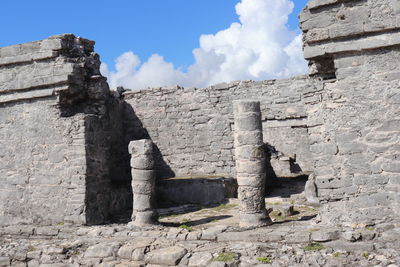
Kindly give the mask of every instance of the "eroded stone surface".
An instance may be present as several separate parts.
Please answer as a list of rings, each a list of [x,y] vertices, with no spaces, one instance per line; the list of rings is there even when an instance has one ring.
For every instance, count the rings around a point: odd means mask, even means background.
[[[246,227],[266,225],[271,222],[266,212],[264,199],[265,191],[266,160],[263,143],[262,128],[260,106],[260,102],[248,100],[233,101],[235,129],[235,146],[236,168],[236,176],[238,184],[238,198],[240,201],[240,213],[239,218],[241,227]],[[244,135],[254,136],[254,138],[242,139],[238,137]]]
[[[141,226],[155,223],[157,219],[157,214],[155,210],[155,188],[156,174],[154,169],[153,142],[149,139],[139,140],[129,142],[129,153],[131,154],[132,180],[133,204],[132,220],[135,225]]]

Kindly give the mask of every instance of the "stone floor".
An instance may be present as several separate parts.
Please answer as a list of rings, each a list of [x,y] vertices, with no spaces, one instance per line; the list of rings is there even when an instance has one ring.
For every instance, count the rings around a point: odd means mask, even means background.
[[[238,204],[236,199],[232,199],[223,204],[210,207],[201,207],[190,205],[160,210],[160,225],[144,228],[138,228],[129,224],[116,224],[100,226],[75,226],[69,225],[35,226],[25,225],[0,228],[0,266],[105,266],[280,266],[400,266],[400,225],[389,224],[373,226],[355,225],[348,227],[334,227],[321,224],[318,219],[317,208],[307,206],[293,198],[289,199],[277,197],[265,199],[273,222],[271,226],[252,229],[242,229],[238,227]]]

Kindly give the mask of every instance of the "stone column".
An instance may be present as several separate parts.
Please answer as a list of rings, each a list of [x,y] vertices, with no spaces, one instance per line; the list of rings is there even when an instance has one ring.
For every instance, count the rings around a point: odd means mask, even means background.
[[[261,226],[271,224],[271,220],[266,212],[265,205],[265,187],[266,165],[266,158],[264,150],[263,136],[261,119],[260,104],[258,101],[243,100],[233,101],[234,111],[234,119],[235,125],[234,140],[236,163],[236,170],[238,186],[238,197],[240,201],[240,227],[246,227]]]
[[[148,139],[141,139],[143,140],[131,141],[129,145],[129,153],[131,154],[132,180],[133,202],[133,207],[132,220],[134,225],[140,226],[144,225],[155,224],[157,220],[157,213],[154,207],[154,201],[155,181],[156,177],[154,168],[153,147],[152,141]]]

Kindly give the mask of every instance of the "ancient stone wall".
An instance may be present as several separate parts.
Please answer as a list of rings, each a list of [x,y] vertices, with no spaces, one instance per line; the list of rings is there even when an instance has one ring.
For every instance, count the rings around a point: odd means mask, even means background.
[[[311,61],[310,73],[315,75],[324,74],[325,69],[318,68],[318,64],[322,65],[328,57],[331,62],[337,80],[325,83],[322,96],[323,100],[314,113],[309,114],[309,122],[316,126],[309,129],[311,149],[315,162],[314,167],[319,199],[328,203],[323,205],[322,219],[332,223],[371,223],[397,221],[399,216],[400,138],[400,93],[399,89],[400,73],[399,61],[400,57],[400,27],[399,23],[400,5],[398,1],[380,0],[376,1],[311,1],[301,16],[301,25],[305,38],[305,57]]]
[[[286,80],[266,81],[260,82],[244,81],[218,85],[205,88],[186,88],[176,87],[145,90],[138,92],[125,92],[124,97],[126,102],[130,105],[128,111],[135,114],[129,117],[125,115],[125,119],[132,122],[127,129],[127,136],[149,136],[155,143],[162,157],[161,163],[158,167],[161,176],[179,176],[221,174],[234,177],[235,171],[233,144],[233,116],[232,101],[239,99],[256,99],[261,102],[261,106],[264,134],[264,141],[268,143],[287,156],[295,157],[297,163],[303,172],[311,172],[313,168],[312,156],[309,150],[307,117],[308,111],[321,101],[320,92],[323,88],[319,82],[304,76]]]
[[[329,222],[362,223],[396,220],[399,210],[399,118],[399,58],[400,30],[399,17],[400,7],[398,1],[384,0],[373,1],[363,0],[314,0],[309,3],[300,16],[301,26],[304,33],[305,58],[310,61],[310,75],[317,78],[300,77],[287,80],[256,82],[243,81],[213,86],[201,89],[187,88],[165,88],[126,93],[125,98],[132,108],[139,122],[127,132],[141,132],[156,142],[163,160],[160,173],[171,175],[216,174],[235,175],[233,156],[232,118],[231,103],[237,99],[256,99],[260,101],[263,117],[264,141],[286,156],[294,159],[304,173],[314,172],[318,198],[323,204],[322,219]],[[279,175],[287,176],[287,172],[276,163],[270,162]]]
[[[154,155],[159,178],[179,176],[196,176],[204,178],[218,176],[235,177],[232,101],[243,99],[255,99],[261,103],[264,142],[271,159],[272,170],[280,177],[312,173],[316,194],[322,205],[321,217],[324,222],[365,224],[398,221],[400,208],[400,146],[400,66],[400,3],[395,0],[312,0],[299,16],[304,35],[304,54],[310,65],[310,75],[285,80],[261,81],[241,81],[201,88],[170,87],[123,93],[121,99],[110,94],[104,77],[100,76],[98,55],[93,52],[93,42],[70,35],[57,36],[44,40],[0,49],[0,225],[24,223],[52,224],[65,222],[82,223],[98,223],[108,221],[125,212],[129,215],[132,208],[132,196],[128,146],[130,140],[150,139],[155,143]]]
[[[25,223],[50,224],[71,222],[76,223],[98,223],[109,219],[111,215],[110,201],[113,197],[113,188],[110,184],[108,157],[110,159],[108,142],[110,134],[109,117],[107,106],[109,101],[109,90],[104,77],[100,76],[98,55],[93,52],[94,42],[70,35],[60,35],[41,41],[8,47],[0,48],[0,202],[0,225],[5,225]]]
[[[311,0],[300,15],[300,25],[303,31],[304,49],[304,57],[309,60],[312,66],[309,73],[313,75],[320,74],[324,75],[334,72],[333,59],[334,55],[350,52],[362,51],[397,45],[400,41],[399,33],[400,29],[400,3],[395,0]],[[336,65],[337,75],[341,75],[340,69]]]
[[[0,155],[1,180],[0,195],[0,225],[7,225],[25,223],[44,223],[71,221],[80,223],[85,222],[85,183],[86,161],[84,122],[83,116],[77,116],[73,118],[60,118],[57,109],[53,106],[57,103],[55,99],[47,99],[36,102],[20,103],[0,107],[1,146]]]

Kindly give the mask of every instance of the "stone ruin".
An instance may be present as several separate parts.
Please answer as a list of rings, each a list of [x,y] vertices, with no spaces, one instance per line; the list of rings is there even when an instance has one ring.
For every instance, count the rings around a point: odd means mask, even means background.
[[[99,56],[94,52],[94,42],[69,34],[54,36],[40,41],[0,48],[0,232],[3,237],[7,235],[23,236],[25,232],[11,227],[27,225],[42,227],[56,225],[97,225],[129,221],[132,215],[138,226],[154,221],[157,211],[154,209],[188,204],[210,205],[238,195],[242,203],[241,216],[251,215],[253,224],[269,224],[262,195],[252,202],[244,202],[249,190],[260,196],[265,189],[268,196],[276,185],[282,186],[296,179],[302,182],[298,193],[309,202],[306,203],[320,206],[318,214],[320,224],[338,227],[373,227],[382,231],[375,234],[389,239],[378,247],[386,249],[399,247],[400,195],[400,2],[395,0],[311,0],[299,16],[301,29],[303,30],[304,55],[309,62],[309,74],[284,80],[230,82],[203,88],[163,87],[139,91],[126,90],[110,91],[105,77],[101,76]],[[259,109],[250,105],[245,107],[236,106],[237,112],[251,106],[260,120],[252,126],[249,118],[235,113],[233,103],[253,99],[261,104]],[[28,263],[28,257],[4,256],[0,246],[0,266]],[[254,127],[254,139],[240,139],[241,123],[244,127]],[[191,258],[180,248],[164,253],[183,256],[169,263],[177,264],[183,257]],[[254,167],[248,172],[241,162],[250,159],[251,163],[263,167]],[[343,234],[349,241],[360,240],[347,232]],[[236,145],[243,141],[244,146],[257,146],[251,151]],[[310,241],[326,241],[320,235]],[[329,241],[338,233],[329,233]],[[250,222],[243,219],[240,224],[247,225]],[[157,253],[148,252],[152,260]],[[39,235],[39,229],[28,233]],[[135,173],[142,181],[135,180]]]

